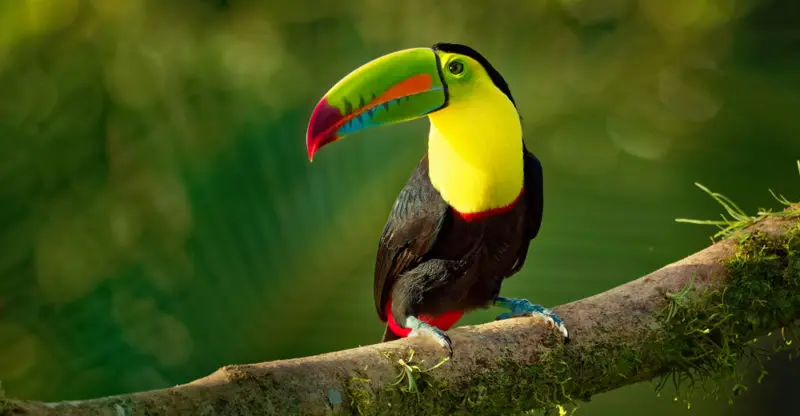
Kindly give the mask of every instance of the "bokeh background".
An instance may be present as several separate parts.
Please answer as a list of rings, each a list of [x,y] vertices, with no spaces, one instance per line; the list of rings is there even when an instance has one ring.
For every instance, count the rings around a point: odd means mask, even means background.
[[[0,382],[9,396],[54,401],[165,387],[206,375],[222,365],[294,357],[374,343],[383,332],[372,305],[372,270],[377,240],[393,200],[425,150],[426,121],[375,130],[322,150],[312,166],[305,157],[304,132],[310,111],[324,92],[350,70],[386,52],[444,41],[466,43],[483,52],[507,79],[524,118],[527,146],[541,158],[545,172],[545,220],[523,271],[505,284],[503,293],[554,306],[614,287],[706,246],[713,229],[673,222],[676,217],[714,218],[721,209],[693,185],[696,180],[732,198],[747,210],[778,207],[767,188],[800,200],[800,182],[795,161],[800,155],[800,2],[757,0],[536,0],[513,2],[404,0],[294,1],[242,0],[0,0]],[[580,410],[583,414],[671,414],[750,415],[798,408],[800,366],[780,356],[767,365],[771,374],[735,402],[696,400],[689,411],[666,390],[659,398],[648,383],[597,396]],[[490,321],[498,310],[470,314],[462,323]]]

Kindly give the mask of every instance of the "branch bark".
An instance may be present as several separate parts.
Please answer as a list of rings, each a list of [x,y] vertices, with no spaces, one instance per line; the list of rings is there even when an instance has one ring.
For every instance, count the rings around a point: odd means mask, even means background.
[[[764,218],[741,233],[640,278],[597,295],[553,308],[568,325],[572,341],[564,346],[556,332],[533,319],[520,318],[462,327],[449,331],[454,342],[455,358],[433,370],[429,369],[444,358],[441,350],[427,339],[406,339],[303,358],[224,367],[204,378],[170,388],[82,401],[50,403],[4,399],[0,402],[0,415],[129,415],[226,415],[241,414],[312,415],[335,414],[453,414],[467,411],[474,414],[504,414],[568,402],[676,371],[704,375],[725,370],[718,355],[731,351],[721,343],[742,349],[750,339],[800,319],[800,272],[799,245],[791,238],[800,232],[798,216]],[[789,301],[774,307],[771,303],[789,296]],[[754,290],[753,281],[765,290]],[[747,313],[757,314],[755,321]]]

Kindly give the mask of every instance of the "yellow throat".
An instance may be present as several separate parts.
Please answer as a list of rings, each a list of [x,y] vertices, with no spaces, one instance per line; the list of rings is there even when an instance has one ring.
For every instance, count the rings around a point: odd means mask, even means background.
[[[522,189],[524,180],[522,128],[518,113],[510,100],[499,90],[492,85],[473,89],[470,99],[451,102],[448,107],[429,115],[431,125],[428,144],[429,174],[432,184],[447,203],[460,213],[478,213],[507,206],[516,200]]]

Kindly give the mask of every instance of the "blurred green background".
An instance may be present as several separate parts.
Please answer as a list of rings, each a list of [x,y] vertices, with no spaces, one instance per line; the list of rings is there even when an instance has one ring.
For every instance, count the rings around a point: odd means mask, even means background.
[[[675,223],[675,217],[716,218],[721,208],[692,184],[697,181],[729,196],[752,213],[757,207],[779,207],[767,192],[768,187],[798,200],[800,185],[795,162],[800,153],[800,2],[747,0],[536,0],[516,2],[452,1],[172,0],[0,0],[0,381],[9,396],[55,401],[166,387],[206,375],[222,365],[294,357],[374,343],[383,333],[372,303],[372,270],[377,241],[393,200],[425,150],[426,121],[373,130],[322,150],[312,166],[306,159],[304,136],[308,116],[321,95],[349,70],[390,51],[448,41],[469,44],[486,55],[507,79],[523,116],[528,147],[541,158],[545,172],[545,220],[523,271],[505,284],[503,293],[554,306],[612,288],[706,246],[714,229]],[[689,412],[719,415],[758,415],[766,405],[776,414],[800,405],[799,365],[780,357],[769,364],[770,376],[730,407],[726,401],[696,401]],[[592,415],[633,414],[684,414],[687,407],[665,392],[659,399],[648,383],[597,396],[579,412]],[[490,321],[498,310],[469,314],[461,323]]]

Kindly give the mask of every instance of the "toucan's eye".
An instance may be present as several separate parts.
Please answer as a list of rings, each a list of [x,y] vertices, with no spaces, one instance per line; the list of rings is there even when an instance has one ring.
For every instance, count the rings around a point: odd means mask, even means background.
[[[448,68],[449,72],[455,75],[461,74],[464,70],[464,66],[462,62],[458,61],[453,61],[449,63]]]

